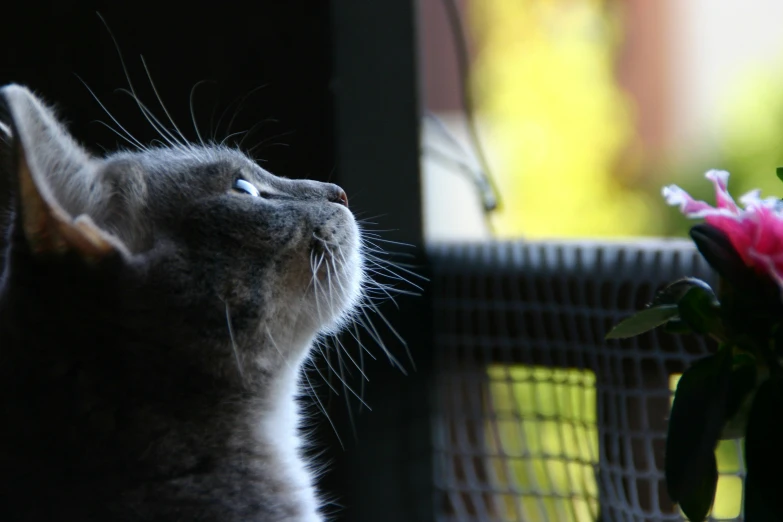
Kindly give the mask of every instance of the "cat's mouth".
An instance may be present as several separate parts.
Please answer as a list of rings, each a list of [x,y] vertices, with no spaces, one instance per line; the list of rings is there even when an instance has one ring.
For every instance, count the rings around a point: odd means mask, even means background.
[[[355,243],[354,236],[359,235],[350,217],[349,224],[345,222],[343,214],[337,213],[328,220],[319,226],[314,227],[310,244],[311,257],[315,257],[321,266],[318,270],[314,270],[314,274],[327,271],[337,272],[349,267],[355,250]]]

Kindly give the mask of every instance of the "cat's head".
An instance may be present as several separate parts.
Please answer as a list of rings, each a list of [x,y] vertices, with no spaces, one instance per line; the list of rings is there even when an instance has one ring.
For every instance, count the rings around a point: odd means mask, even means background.
[[[7,171],[1,174],[11,176],[15,202],[10,249],[21,249],[55,267],[60,258],[79,259],[87,271],[126,270],[138,275],[135,284],[160,286],[160,297],[180,302],[183,308],[191,307],[194,322],[211,323],[197,314],[230,315],[229,323],[219,335],[251,338],[255,335],[289,335],[307,338],[336,328],[351,312],[360,297],[363,276],[359,231],[342,189],[333,184],[281,178],[265,171],[239,151],[219,146],[196,146],[172,141],[168,147],[144,148],[95,157],[77,144],[44,103],[23,86],[10,85],[0,89],[0,97],[7,113],[7,127],[0,127],[0,134],[6,133]]]

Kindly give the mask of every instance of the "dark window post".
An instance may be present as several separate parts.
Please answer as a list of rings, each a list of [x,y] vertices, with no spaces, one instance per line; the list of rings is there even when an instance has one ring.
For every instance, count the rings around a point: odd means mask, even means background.
[[[332,1],[333,81],[337,169],[336,181],[347,191],[352,208],[378,224],[369,227],[383,229],[382,238],[412,244],[414,249],[379,243],[389,250],[411,252],[416,258],[404,262],[420,266],[419,273],[428,271],[423,242],[422,207],[419,158],[419,108],[417,62],[416,6],[413,0],[336,0]],[[431,307],[426,285],[423,297],[398,297],[399,311],[390,302],[379,308],[406,341],[417,367],[414,371],[405,349],[375,313],[369,312],[389,348],[409,372],[407,376],[391,366],[381,349],[366,338],[378,360],[364,359],[367,376],[365,399],[373,411],[354,412],[355,439],[344,401],[335,399],[329,411],[345,444],[345,450],[336,449],[330,453],[335,463],[323,482],[326,492],[335,494],[342,509],[335,510],[339,520],[387,522],[434,520],[432,484],[432,458],[430,428],[431,342]]]

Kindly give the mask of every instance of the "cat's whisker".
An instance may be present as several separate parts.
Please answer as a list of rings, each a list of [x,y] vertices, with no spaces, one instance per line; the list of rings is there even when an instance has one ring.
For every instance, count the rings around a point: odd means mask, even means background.
[[[408,344],[392,325],[390,321],[389,321],[375,304],[369,302],[369,305],[376,313],[386,325],[402,345],[405,349],[414,371],[416,371],[416,365],[409,348]]]
[[[394,241],[385,239],[381,236],[370,232],[364,231],[362,234],[362,242],[365,244],[369,244],[385,253],[385,249],[375,242],[392,244],[396,246],[400,246],[408,248],[416,248],[412,245],[407,243]]]
[[[328,297],[330,309],[334,309],[334,300],[335,298],[333,285],[334,279],[337,279],[336,283],[340,286],[340,290],[345,290],[344,286],[339,277],[336,277],[339,271],[337,266],[334,252],[329,247],[329,242],[313,233],[313,237],[320,243],[325,252],[321,254],[321,260],[324,260],[327,254],[329,258],[325,264],[326,272],[326,277]],[[332,268],[334,269],[334,276],[332,273]],[[332,267],[330,268],[330,262]]]
[[[361,326],[386,355],[392,365],[397,367],[402,373],[407,375],[407,371],[396,357],[389,350],[368,312],[371,311],[378,315],[392,334],[403,346],[414,370],[416,366],[409,347],[399,333],[381,311],[378,304],[389,299],[399,308],[395,295],[420,295],[420,292],[413,291],[391,284],[380,282],[384,279],[401,283],[423,292],[422,288],[411,279],[429,280],[426,277],[414,271],[415,267],[408,268],[381,256],[389,257],[397,255],[415,257],[411,254],[389,253],[377,243],[385,243],[403,246],[411,246],[404,243],[382,239],[377,233],[366,231],[366,220],[360,225],[360,247],[363,259],[363,270],[366,275],[361,282],[362,298],[357,307],[353,312],[353,328],[346,330],[361,348],[359,353],[362,358],[365,352],[374,358],[372,354],[362,343],[357,326]],[[328,250],[332,243],[315,236],[332,256],[343,265],[346,261],[339,244],[335,245],[335,251]],[[356,365],[356,360],[352,358],[352,362]],[[349,357],[349,353],[344,350]]]
[[[333,336],[334,348],[337,358],[337,367],[335,368],[327,354],[323,354],[331,373],[337,377],[348,392],[359,400],[361,408],[366,407],[371,410],[370,406],[364,400],[364,384],[368,377],[362,368],[352,356],[337,336]],[[338,276],[339,272],[337,264],[338,260],[343,264],[347,262],[342,249],[338,243],[326,240],[314,233],[313,237],[317,240],[329,257],[326,263],[326,278],[329,294],[330,306],[332,306],[336,287],[341,292],[345,292],[345,282]],[[342,354],[355,366],[362,376],[360,393],[356,392],[347,382],[345,372],[350,373]],[[353,412],[348,394],[345,399],[352,427],[356,429],[353,420]],[[357,331],[356,340],[360,347],[360,353],[363,362],[363,354],[367,349],[359,339]]]
[[[338,269],[336,263],[335,255],[333,251],[329,247],[329,242],[322,240],[322,245],[326,252],[329,256],[329,260],[336,274],[338,273]],[[327,270],[327,278],[331,278],[329,273]],[[336,244],[332,244],[336,246]],[[327,268],[328,270],[328,263]]]
[[[359,362],[362,368],[364,368],[364,353],[367,351],[363,344],[359,339],[358,328],[355,321],[354,321],[350,328],[346,330],[352,335],[356,334],[355,338],[359,348],[358,352]],[[360,381],[360,393],[363,397],[365,393],[365,383],[370,381],[368,379]],[[369,354],[371,358],[376,359],[370,354]],[[362,410],[361,405],[360,407],[360,413]]]
[[[376,262],[378,264],[383,265],[394,270],[396,268],[405,269],[411,272],[410,275],[424,282],[428,282],[428,277],[418,273],[417,270],[421,269],[421,265],[415,264],[404,263],[376,257],[374,255],[368,254],[369,260]]]
[[[195,93],[198,86],[205,83],[215,83],[208,80],[202,80],[193,85],[189,97],[189,105],[192,123],[199,142],[203,146],[207,146],[202,136],[198,126],[195,114],[194,105]]]
[[[102,125],[106,128],[111,131],[130,145],[139,150],[139,146],[133,141],[132,141],[119,131],[110,125],[100,120],[94,120],[94,122]],[[102,149],[106,152],[105,148]]]
[[[307,296],[310,289],[313,287],[316,275],[314,259],[314,252],[310,251],[309,255],[309,259],[311,272],[311,277],[304,291],[300,302],[304,300]]]
[[[118,43],[106,20],[98,13],[97,13],[107,30],[114,44],[127,82],[130,89],[131,96],[136,102],[142,113],[150,124],[170,145],[175,146],[175,144],[166,139],[162,131],[168,132],[148,109],[141,103],[140,99],[137,95],[121,51]],[[153,120],[158,123],[160,127],[156,126]],[[173,139],[176,143],[177,139]]]
[[[389,290],[383,289],[378,289],[373,287],[366,283],[362,288],[364,295],[365,299],[369,300],[373,302],[382,303],[390,300],[393,304],[396,302],[394,297]]]
[[[374,287],[366,286],[364,287],[365,291],[370,293],[373,297],[382,300],[382,297],[388,299],[395,297],[403,296],[420,297],[423,293],[419,291],[408,290],[391,284],[384,284],[373,282]]]
[[[212,130],[211,142],[217,142],[217,136],[220,131],[220,127],[222,122],[229,110],[232,106],[240,101],[243,97],[238,95],[235,99],[224,108],[216,124]],[[228,133],[228,129],[224,132]]]
[[[255,154],[256,150],[265,145],[269,145],[270,146],[274,145],[289,146],[284,143],[270,144],[271,141],[293,135],[295,131],[288,131],[281,133],[277,134],[264,139],[257,143],[247,151],[251,155]]]
[[[319,348],[328,366],[331,371],[340,381],[344,389],[351,393],[353,395],[366,407],[371,410],[369,406],[353,389],[346,381],[344,378],[344,374],[340,371],[336,370],[324,353],[320,346]],[[338,359],[341,357],[338,351]]]
[[[369,281],[374,284],[371,286],[364,288],[365,297],[367,295],[369,300],[369,294],[371,294],[377,290],[382,294],[388,297],[398,310],[399,306],[395,298],[391,295],[390,291],[385,288],[385,286],[378,283],[372,280]]]
[[[313,232],[311,236],[323,245],[333,245],[337,246],[339,244],[338,243],[331,241],[329,241],[324,238],[320,237],[317,233]]]
[[[318,374],[324,382],[331,390],[334,393],[338,396],[340,396],[339,391],[335,388],[334,388],[329,380],[320,370],[317,365],[318,364],[313,364],[313,367]],[[325,354],[319,342],[315,342],[314,346],[321,354],[325,358],[326,358]]]
[[[347,349],[339,338],[339,336],[334,336],[333,338],[338,346],[346,356],[353,364],[357,369],[365,381],[369,381],[368,377],[364,371],[362,366],[359,365],[353,357],[352,357]]]
[[[330,310],[334,310],[334,291],[332,287],[332,276],[330,266],[328,260],[325,265],[326,273],[327,290]]]
[[[328,247],[331,245],[336,248],[341,261],[344,263],[346,262],[345,258],[342,254],[342,249],[338,243],[328,241],[320,237],[315,233],[313,233],[313,237],[319,241],[326,252],[329,256],[329,260],[331,263],[335,274],[339,274],[339,270],[336,263],[337,263],[336,254]],[[328,270],[328,264],[327,267],[327,279],[331,277]],[[340,283],[341,290],[344,290],[344,284]]]
[[[349,418],[349,422],[351,427],[354,438],[354,441],[358,439],[354,416],[349,394],[345,394],[344,398],[345,398],[346,407]],[[342,358],[340,349],[337,347],[335,351],[338,359],[338,366],[340,370],[340,379],[344,384],[345,389],[345,377],[342,372],[343,372],[345,366]],[[366,405],[362,398],[357,395],[359,399],[361,407]],[[334,338],[337,343],[340,340],[335,336]]]
[[[367,313],[365,308],[361,306],[360,311],[365,320],[359,319],[360,324],[365,327],[365,328],[376,343],[384,352],[390,362],[400,370],[403,374],[407,376],[407,372],[398,360],[386,346],[380,334],[371,319]]]
[[[308,376],[306,371],[302,371],[302,375],[303,375],[312,393],[311,397],[313,397],[316,401],[327,420],[331,426],[335,434],[342,449],[345,449],[345,447],[334,423],[328,413],[317,393],[314,388]]]
[[[420,268],[420,266],[412,265],[393,260],[388,258],[406,258],[411,259],[416,257],[414,254],[401,252],[389,252],[375,248],[365,243],[362,246],[362,251],[371,258],[383,263],[398,266],[404,266],[410,268]]]
[[[392,293],[397,296],[404,295],[414,297],[420,297],[422,293],[418,292],[410,291],[386,285],[383,285],[382,289],[366,289],[369,291],[380,300],[384,300],[381,296],[386,296],[388,299],[388,295]]]
[[[378,241],[384,243],[392,244],[397,246],[401,246],[411,248],[415,248],[415,245],[408,243],[395,241],[382,238],[380,235],[369,232],[365,232],[363,235],[366,237],[372,238],[374,241]]]
[[[150,73],[149,69],[143,56],[139,56],[141,61],[149,82],[157,99],[159,104],[172,125],[179,135],[181,139],[180,143],[184,146],[188,145],[188,141],[175,122],[164,104]]]
[[[371,254],[365,256],[368,262],[372,263],[375,266],[387,269],[390,267],[397,269],[421,281],[426,282],[430,281],[427,277],[409,268],[410,265],[406,265],[381,258]]]
[[[400,252],[389,252],[370,247],[365,244],[362,248],[365,253],[373,254],[377,254],[383,256],[393,257],[408,258],[413,258],[417,257],[412,253]],[[392,263],[392,261],[381,258],[378,258],[388,263]]]
[[[212,110],[210,114],[209,127],[209,142],[214,144],[217,140],[217,128],[215,125],[215,116],[220,102],[216,100],[213,106]],[[221,120],[225,110],[225,108],[222,115],[221,113]],[[218,120],[218,124],[221,122]],[[219,100],[219,94],[218,97]]]
[[[377,229],[373,228],[372,231],[367,231],[367,236],[374,238],[383,238],[383,233],[387,233],[396,232],[400,229]],[[366,220],[360,220],[357,222],[363,226],[370,225],[377,225],[377,223]],[[414,246],[406,243],[402,244],[410,247]]]
[[[319,273],[323,264],[324,260],[323,254],[318,254],[315,265],[313,282],[314,286],[314,291],[316,310],[317,317],[320,323],[326,319],[321,309],[323,299],[325,298],[325,291],[321,278],[322,277]]]
[[[243,131],[237,131],[233,133],[229,134],[222,139],[219,144],[221,146],[225,146],[225,145],[227,141],[235,136],[237,136],[245,134],[249,131],[245,130],[241,130]]]
[[[324,322],[324,317],[320,308],[319,289],[320,288],[318,280],[319,279],[318,274],[320,267],[324,260],[324,253],[320,254],[313,272],[314,274],[314,280],[313,278],[314,288],[315,300],[317,316],[320,322]]]
[[[384,275],[392,279],[401,281],[417,289],[418,290],[423,291],[422,287],[406,278],[398,274],[389,268],[376,263],[369,259],[370,264],[372,264],[376,272],[380,275]],[[400,269],[407,273],[411,271]]]
[[[104,125],[126,141],[137,148],[139,150],[147,150],[147,148],[126,129],[119,122],[82,78],[76,75],[77,79],[81,82],[101,108],[107,115],[121,130],[124,134],[121,133],[114,128],[104,123]]]
[[[338,351],[333,343],[336,337],[336,336],[329,335],[321,338],[320,343],[322,354],[327,360],[327,365],[332,373],[336,373],[331,363],[333,352],[336,356]],[[349,369],[348,374],[349,377],[353,377],[353,374]],[[339,356],[338,361],[339,363]]]
[[[241,151],[245,141],[258,129],[266,123],[273,122],[277,122],[277,120],[271,119],[265,119],[254,124],[249,130],[245,131],[243,137],[236,146]],[[252,151],[248,151],[249,154],[252,154]]]
[[[242,108],[251,95],[267,86],[267,84],[263,84],[251,90],[246,94],[242,97],[239,103],[234,111],[234,113],[229,121],[225,131],[227,133],[229,133],[234,122],[236,118],[240,112]]]
[[[149,108],[141,101],[133,91],[129,91],[128,89],[120,88],[115,91],[129,96],[134,99],[145,118],[151,126],[159,135],[167,145],[173,148],[186,147],[187,145],[180,142],[178,138],[168,130]]]
[[[399,267],[396,263],[388,262],[380,262],[368,256],[365,256],[365,267],[367,270],[371,270],[378,275],[385,274],[391,276],[395,279],[400,280],[399,275],[394,270]]]
[[[377,357],[367,348],[361,340],[358,328],[358,320],[354,319],[351,324],[352,328],[346,329],[346,332],[355,340],[357,344],[361,349],[361,351],[369,355],[372,360],[376,362]]]

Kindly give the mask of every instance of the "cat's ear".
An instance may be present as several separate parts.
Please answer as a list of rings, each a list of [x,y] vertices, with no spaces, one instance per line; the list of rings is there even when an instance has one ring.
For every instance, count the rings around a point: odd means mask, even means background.
[[[34,254],[62,254],[72,251],[91,263],[123,250],[121,243],[95,225],[88,215],[90,198],[95,198],[97,161],[93,159],[74,140],[57,121],[51,110],[27,89],[17,85],[9,85],[0,89],[0,99],[4,104],[9,117],[11,139],[9,149],[11,169],[11,183],[16,201],[16,224],[23,232],[25,241]]]

